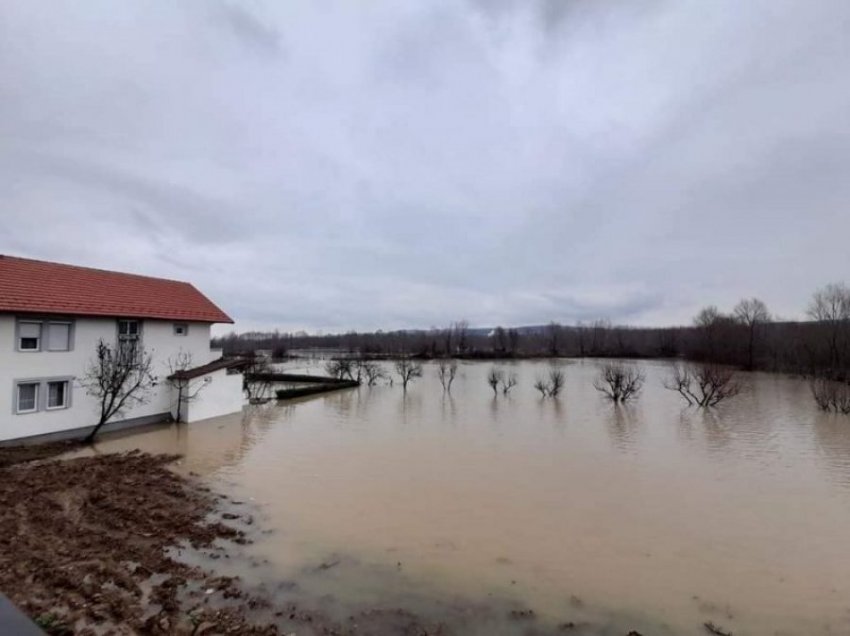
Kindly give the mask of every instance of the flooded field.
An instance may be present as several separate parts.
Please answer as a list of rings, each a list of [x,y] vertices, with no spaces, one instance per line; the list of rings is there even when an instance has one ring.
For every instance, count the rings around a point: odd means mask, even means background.
[[[190,425],[164,427],[100,442],[99,452],[134,448],[185,455],[179,469],[201,474],[213,487],[254,505],[260,538],[246,550],[253,567],[232,564],[247,581],[326,604],[339,613],[361,605],[407,607],[436,616],[466,611],[478,602],[506,610],[482,615],[478,633],[520,633],[534,625],[587,624],[599,626],[583,633],[704,634],[706,621],[737,634],[850,634],[850,419],[818,413],[805,383],[788,377],[747,374],[745,393],[710,413],[685,408],[679,396],[661,387],[670,367],[664,363],[640,362],[648,381],[638,402],[615,408],[592,388],[596,362],[565,363],[566,387],[559,399],[541,399],[533,387],[535,377],[548,371],[548,362],[527,362],[499,365],[516,373],[520,382],[508,397],[494,397],[485,380],[492,363],[462,363],[451,395],[444,395],[432,364],[404,395],[399,384],[349,390],[285,404],[256,407],[245,415]]]

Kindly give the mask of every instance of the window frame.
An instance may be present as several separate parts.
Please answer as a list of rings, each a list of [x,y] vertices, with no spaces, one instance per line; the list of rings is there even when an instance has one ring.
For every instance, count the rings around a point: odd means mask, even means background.
[[[62,410],[70,407],[70,381],[63,379],[59,379],[55,380],[48,380],[44,382],[46,388],[45,395],[45,401],[44,410],[49,411]],[[55,406],[50,406],[50,387],[54,384],[58,384],[63,385],[62,393],[63,401],[61,405]]]
[[[56,353],[66,353],[74,350],[75,330],[75,320],[69,317],[59,316],[48,316],[35,315],[31,316],[17,316],[15,323],[15,338],[14,351],[24,353],[35,353],[39,352]],[[50,329],[53,324],[67,326],[67,349],[56,349],[50,348]],[[21,346],[23,325],[38,325],[39,333],[37,339],[37,346],[33,348],[25,348]]]
[[[67,352],[73,350],[73,321],[61,320],[49,320],[42,324],[47,326],[46,348],[43,350],[50,352]],[[59,325],[67,327],[67,337],[66,348],[60,349],[51,348],[51,330],[54,325]]]
[[[14,410],[15,414],[22,415],[36,413],[39,411],[40,389],[41,382],[31,380],[29,381],[20,381],[15,383],[14,387]],[[35,387],[35,392],[33,400],[33,409],[20,409],[20,389],[25,386],[31,386]]]
[[[189,324],[186,322],[177,322],[173,324],[173,331],[175,336],[181,337],[185,337],[189,335]],[[182,333],[179,332],[180,329],[182,329]]]
[[[47,377],[25,378],[13,379],[11,412],[15,415],[24,415],[42,412],[49,412],[66,410],[73,406],[73,391],[76,378],[72,376],[51,376]],[[18,409],[21,385],[32,385],[36,386],[35,408],[23,410]],[[65,383],[63,406],[48,407],[49,399],[49,387],[50,383]]]
[[[126,343],[133,343],[132,354],[130,358],[130,363],[135,363],[139,358],[141,350],[143,323],[142,319],[132,318],[118,318],[116,321],[116,352],[121,356],[125,355],[125,351]],[[131,324],[136,324],[135,334],[122,334],[121,329],[122,323]]]
[[[40,352],[42,349],[44,330],[42,320],[33,318],[29,319],[18,319],[16,323],[15,346],[17,351],[27,353]],[[39,334],[36,338],[36,347],[32,348],[26,348],[22,346],[22,341],[25,337],[28,339],[32,337],[22,335],[24,325],[37,325]]]

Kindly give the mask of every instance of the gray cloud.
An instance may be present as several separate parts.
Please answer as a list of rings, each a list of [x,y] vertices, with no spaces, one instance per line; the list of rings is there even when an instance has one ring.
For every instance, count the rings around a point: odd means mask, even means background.
[[[311,329],[425,327],[467,317],[473,324],[567,322],[604,317],[616,322],[659,324],[687,321],[703,303],[730,307],[740,296],[758,294],[783,316],[800,316],[813,289],[850,271],[844,237],[850,229],[850,76],[850,5],[840,0],[801,3],[794,0],[598,2],[440,0],[436,2],[257,2],[54,3],[49,13],[28,2],[0,2],[0,251],[193,280],[236,317],[240,328],[271,326]]]

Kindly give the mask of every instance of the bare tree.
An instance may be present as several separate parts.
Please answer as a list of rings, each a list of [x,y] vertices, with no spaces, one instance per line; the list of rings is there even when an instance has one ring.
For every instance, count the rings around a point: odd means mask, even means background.
[[[248,360],[243,369],[243,390],[250,403],[256,403],[268,400],[274,383],[271,379],[271,374],[274,373],[274,369],[268,359],[262,356],[254,356]]]
[[[586,328],[581,321],[578,321],[576,325],[576,335],[578,340],[579,352],[580,357],[585,357],[586,345],[585,347],[586,338],[585,331],[586,333]]]
[[[714,407],[721,402],[740,393],[741,387],[733,370],[729,368],[714,364],[702,364],[700,365],[675,365],[671,378],[663,385],[669,389],[678,392],[689,404],[704,408]]]
[[[510,355],[514,356],[518,353],[520,338],[520,332],[516,329],[512,328],[507,331],[509,346]]]
[[[456,376],[458,366],[456,361],[440,360],[438,364],[438,376],[441,384],[444,391],[450,393],[452,384]]]
[[[600,319],[593,322],[591,330],[591,336],[590,351],[591,355],[605,354],[607,347],[607,335],[611,328],[611,325],[609,321],[604,319]]]
[[[549,380],[548,384],[550,397],[557,397],[560,393],[565,384],[565,376],[563,371],[561,368],[553,366],[549,372]]]
[[[843,283],[834,283],[816,291],[808,310],[809,316],[814,320],[823,324],[826,330],[826,339],[829,374],[837,375],[846,361],[846,351],[850,338],[850,289]]]
[[[355,374],[355,361],[347,358],[336,358],[328,361],[325,365],[325,371],[328,375],[337,379],[345,379],[354,380]]]
[[[153,388],[156,384],[156,378],[152,372],[152,357],[150,353],[135,346],[131,348],[119,347],[113,348],[101,339],[96,346],[95,357],[89,364],[85,374],[80,382],[87,394],[97,399],[99,404],[99,418],[97,424],[85,439],[85,443],[92,443],[100,430],[111,418],[121,415],[128,409],[148,402]]]
[[[180,351],[175,355],[168,358],[167,363],[169,370],[167,382],[177,393],[175,420],[178,424],[183,421],[183,405],[195,400],[201,390],[207,386],[207,382],[202,378],[188,378],[185,372],[192,368],[192,353]]]
[[[813,378],[810,382],[810,387],[814,398],[818,406],[822,411],[840,413],[845,415],[850,414],[850,386],[845,382],[841,382],[824,378]]]
[[[510,392],[512,388],[518,384],[518,379],[516,373],[511,373],[504,375],[501,381],[501,388],[503,395],[507,396]]]
[[[535,381],[534,388],[540,392],[542,399],[548,396],[549,389],[548,385],[544,379],[538,377]]]
[[[754,361],[756,342],[759,328],[764,324],[770,321],[771,317],[764,302],[755,297],[748,299],[742,299],[736,306],[733,311],[733,315],[736,320],[747,328],[748,334],[747,363],[745,367],[751,371],[754,367]]]
[[[565,376],[563,370],[557,366],[553,365],[549,371],[547,379],[538,376],[533,387],[540,392],[542,397],[557,397],[564,386],[565,382]]]
[[[549,355],[556,357],[558,356],[560,351],[559,344],[560,335],[562,328],[560,324],[552,320],[546,328],[547,346]]]
[[[381,379],[385,377],[385,374],[379,364],[373,361],[363,361],[361,366],[368,386],[373,386]]]
[[[716,349],[719,327],[723,320],[723,316],[720,312],[717,307],[712,305],[704,308],[700,310],[694,319],[694,324],[702,335],[703,355],[710,359],[714,359]]]
[[[645,381],[645,375],[634,366],[620,363],[607,363],[601,367],[597,378],[594,382],[594,387],[615,403],[621,403],[637,398]]]
[[[454,323],[453,328],[457,348],[460,354],[466,353],[468,346],[468,338],[469,324],[467,320],[461,320]]]
[[[406,392],[408,383],[415,379],[422,376],[422,365],[409,357],[405,356],[398,359],[395,363],[395,369],[400,378],[402,383],[403,391]]]
[[[490,386],[494,393],[494,398],[497,394],[499,385],[502,381],[504,376],[503,372],[495,367],[492,367],[487,376],[487,382]]]
[[[494,351],[501,354],[506,353],[508,344],[507,333],[503,327],[497,326],[492,335],[493,347]]]

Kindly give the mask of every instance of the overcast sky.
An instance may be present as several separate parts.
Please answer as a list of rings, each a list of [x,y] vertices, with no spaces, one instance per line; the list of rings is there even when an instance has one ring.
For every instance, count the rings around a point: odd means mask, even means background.
[[[705,303],[728,309],[742,296],[757,295],[783,317],[801,317],[815,287],[850,276],[850,5],[849,0],[306,0],[299,2],[0,0],[0,252],[192,281],[235,318],[239,330],[260,327],[319,330],[427,327],[465,318],[473,325],[519,325],[607,318],[616,323],[683,324]]]

